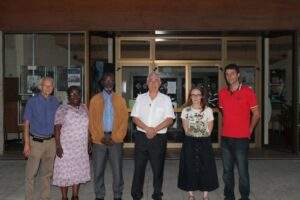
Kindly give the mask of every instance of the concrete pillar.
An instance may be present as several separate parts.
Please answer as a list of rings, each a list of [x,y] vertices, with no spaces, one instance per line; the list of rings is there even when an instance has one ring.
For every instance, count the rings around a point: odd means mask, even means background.
[[[4,62],[3,57],[4,48],[3,41],[3,33],[4,32],[0,31],[0,155],[2,155],[4,150],[4,130],[3,123],[4,119],[3,115],[4,111],[3,92],[3,69],[4,67],[3,60]]]

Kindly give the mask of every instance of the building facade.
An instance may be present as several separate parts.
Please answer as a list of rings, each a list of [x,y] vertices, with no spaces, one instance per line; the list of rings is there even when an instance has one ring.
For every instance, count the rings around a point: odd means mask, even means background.
[[[210,106],[215,107],[218,99],[217,91],[224,86],[223,69],[228,63],[236,63],[241,66],[241,82],[250,86],[256,91],[263,116],[255,131],[251,140],[251,148],[268,147],[297,153],[299,149],[299,110],[300,90],[299,83],[300,73],[299,66],[300,56],[299,52],[300,4],[296,1],[259,1],[243,2],[214,0],[209,2],[189,1],[128,1],[117,0],[108,2],[88,1],[75,1],[39,2],[32,1],[6,2],[1,5],[2,18],[0,22],[1,38],[0,74],[1,112],[1,152],[7,149],[8,141],[17,137],[22,130],[22,111],[27,100],[35,91],[35,85],[38,78],[47,75],[54,77],[56,84],[55,94],[62,102],[66,101],[66,88],[70,85],[78,85],[82,87],[84,100],[87,104],[90,98],[98,89],[97,81],[104,72],[114,72],[116,79],[116,90],[126,98],[129,113],[137,95],[145,90],[145,79],[149,71],[157,71],[161,74],[163,83],[160,89],[171,97],[177,117],[168,134],[168,148],[181,148],[182,132],[179,115],[189,90],[194,84],[208,88],[210,95],[209,100]],[[212,138],[215,148],[219,147],[220,138],[221,114],[215,113],[216,120]],[[133,147],[135,127],[130,121],[125,147]]]

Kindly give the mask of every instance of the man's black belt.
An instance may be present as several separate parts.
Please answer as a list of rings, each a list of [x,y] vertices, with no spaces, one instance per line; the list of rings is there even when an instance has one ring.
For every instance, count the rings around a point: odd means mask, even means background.
[[[31,136],[33,140],[34,141],[41,142],[41,143],[45,141],[43,140],[49,140],[53,138],[54,136],[55,135],[50,135],[52,136],[44,138],[42,137],[38,137],[31,134]]]
[[[111,130],[110,132],[104,132],[105,135],[110,134],[112,134]]]

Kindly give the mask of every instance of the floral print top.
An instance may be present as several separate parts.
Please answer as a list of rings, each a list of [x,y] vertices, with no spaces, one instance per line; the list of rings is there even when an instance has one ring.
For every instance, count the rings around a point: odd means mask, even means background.
[[[209,136],[208,123],[209,122],[214,120],[213,113],[212,109],[209,107],[204,107],[206,108],[202,111],[195,109],[190,106],[189,107],[185,107],[182,111],[181,116],[181,118],[187,120],[188,122],[189,131],[185,134],[194,137],[207,137]]]

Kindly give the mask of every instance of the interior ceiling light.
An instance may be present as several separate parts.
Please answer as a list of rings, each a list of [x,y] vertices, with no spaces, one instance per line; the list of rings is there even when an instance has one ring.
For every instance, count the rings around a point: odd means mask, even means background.
[[[155,38],[155,41],[158,42],[166,41],[166,39],[164,38]]]
[[[167,34],[167,31],[156,30],[155,33],[156,35]]]

